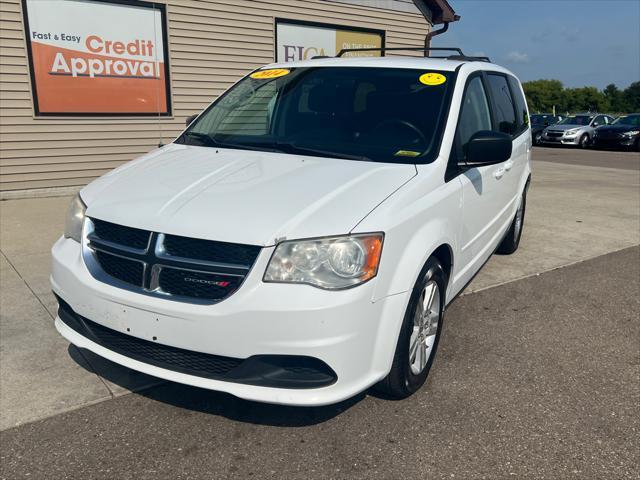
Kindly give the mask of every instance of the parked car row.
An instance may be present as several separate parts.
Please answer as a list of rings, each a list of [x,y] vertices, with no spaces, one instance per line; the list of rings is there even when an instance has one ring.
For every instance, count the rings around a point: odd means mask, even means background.
[[[616,119],[608,114],[585,113],[565,117],[548,114],[531,115],[532,137],[534,145],[562,145],[577,146],[583,148],[593,147],[598,148],[625,148],[640,151],[640,114],[632,114],[620,116]]]

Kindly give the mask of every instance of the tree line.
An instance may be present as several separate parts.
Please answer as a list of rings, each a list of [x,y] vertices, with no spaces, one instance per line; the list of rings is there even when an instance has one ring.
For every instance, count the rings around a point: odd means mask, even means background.
[[[571,113],[591,111],[619,114],[624,113],[640,113],[640,81],[633,83],[623,91],[614,84],[607,85],[604,90],[599,90],[595,87],[565,88],[560,80],[543,80],[523,82],[523,88],[527,98],[530,113],[543,113],[552,112],[554,105],[557,114]]]

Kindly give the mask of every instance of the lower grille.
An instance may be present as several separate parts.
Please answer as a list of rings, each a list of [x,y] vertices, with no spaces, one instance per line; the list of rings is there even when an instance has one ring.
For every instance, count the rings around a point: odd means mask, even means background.
[[[335,372],[325,363],[316,358],[304,356],[274,355],[258,355],[243,359],[197,352],[165,345],[131,336],[103,326],[79,315],[61,298],[56,297],[59,303],[58,316],[63,323],[85,338],[111,351],[140,362],[167,370],[204,378],[275,388],[303,389],[324,387],[335,383],[337,379]]]
[[[132,359],[163,368],[183,373],[209,378],[217,378],[225,374],[242,363],[242,359],[206,354],[159,344],[121,333],[98,324],[83,317],[78,316],[66,303],[59,299],[59,315],[65,324],[86,338],[110,350]]]

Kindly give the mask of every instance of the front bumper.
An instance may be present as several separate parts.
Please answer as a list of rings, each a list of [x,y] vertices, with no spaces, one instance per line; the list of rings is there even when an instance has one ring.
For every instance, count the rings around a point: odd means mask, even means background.
[[[599,136],[595,136],[593,140],[593,145],[598,148],[633,148],[638,140],[638,137],[619,136],[611,138],[603,137]]]
[[[570,137],[551,137],[543,133],[541,140],[543,144],[567,145],[579,145],[580,136],[578,135]]]
[[[385,376],[390,369],[399,329],[410,292],[372,301],[375,279],[356,288],[331,292],[304,285],[272,284],[263,283],[261,278],[273,248],[264,248],[245,282],[235,294],[216,305],[198,305],[151,297],[111,286],[93,278],[82,261],[80,245],[72,240],[61,238],[54,246],[51,282],[54,293],[64,301],[74,313],[117,334],[185,351],[243,360],[253,357],[283,356],[313,358],[325,365],[335,374],[335,381],[319,388],[306,388],[298,384],[293,388],[265,386],[197,374],[157,362],[141,361],[142,357],[105,346],[87,334],[83,335],[58,316],[55,323],[59,332],[72,343],[122,365],[160,378],[204,388],[226,392],[245,399],[291,405],[324,405],[339,402],[367,389]]]

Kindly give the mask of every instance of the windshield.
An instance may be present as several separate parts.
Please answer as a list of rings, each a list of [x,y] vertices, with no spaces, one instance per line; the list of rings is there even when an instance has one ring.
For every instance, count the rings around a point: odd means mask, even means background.
[[[593,117],[585,115],[579,115],[577,116],[570,116],[558,123],[561,125],[589,125]]]
[[[539,125],[552,124],[556,122],[558,118],[551,115],[545,115],[537,114],[531,116],[531,121],[533,125]]]
[[[640,115],[628,115],[626,116],[622,116],[616,119],[612,124],[616,125],[640,126]]]
[[[453,73],[406,69],[351,67],[312,67],[300,68],[261,70],[243,79],[204,112],[175,142],[192,145],[270,151],[396,163],[425,163],[432,160],[437,152],[446,114],[445,109],[454,80]]]

